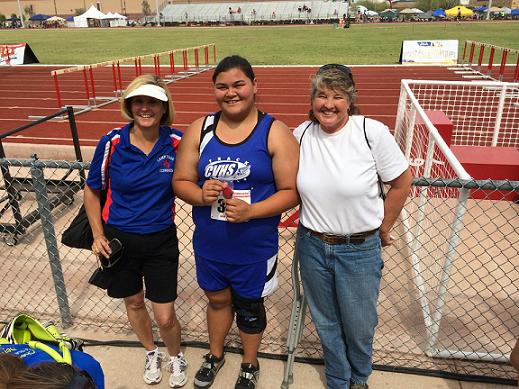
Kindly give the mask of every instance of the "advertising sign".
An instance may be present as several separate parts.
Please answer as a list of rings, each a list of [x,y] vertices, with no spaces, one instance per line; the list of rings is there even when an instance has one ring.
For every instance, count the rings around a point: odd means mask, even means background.
[[[21,43],[19,44],[0,44],[0,65],[18,65],[35,63],[39,63],[39,62],[29,45],[26,43]]]
[[[452,65],[457,64],[458,52],[458,40],[403,40],[400,55],[400,63],[405,64],[437,64]]]

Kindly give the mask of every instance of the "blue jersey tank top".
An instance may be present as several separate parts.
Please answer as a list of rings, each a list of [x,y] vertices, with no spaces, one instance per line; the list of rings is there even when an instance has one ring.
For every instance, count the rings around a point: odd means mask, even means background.
[[[220,113],[207,116],[202,127],[198,166],[199,186],[209,179],[233,181],[234,190],[250,190],[251,203],[259,202],[273,195],[277,190],[275,184],[271,157],[268,150],[268,137],[271,126],[274,120],[270,115],[259,112],[256,126],[251,133],[243,142],[236,144],[226,144],[217,137],[215,133]],[[194,206],[193,211],[193,218],[195,225],[193,244],[195,254],[198,258],[231,264],[244,264],[265,261],[277,254],[278,248],[278,227],[280,215],[264,218],[255,219],[242,223],[235,223],[211,219],[211,206]]]

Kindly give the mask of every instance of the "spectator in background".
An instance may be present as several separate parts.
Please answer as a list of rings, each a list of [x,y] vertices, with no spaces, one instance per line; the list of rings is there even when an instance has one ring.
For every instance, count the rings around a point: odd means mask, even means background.
[[[210,351],[206,356],[194,379],[195,387],[206,388],[212,385],[217,373],[225,362],[224,349],[225,340],[235,317],[243,348],[242,362],[235,389],[256,389],[260,368],[257,354],[267,322],[264,299],[277,288],[278,225],[281,213],[295,206],[299,201],[295,186],[298,158],[298,145],[287,126],[256,107],[257,82],[252,67],[245,58],[234,55],[222,59],[213,73],[214,93],[220,111],[198,119],[186,130],[179,152],[177,166],[174,176],[174,188],[177,196],[192,205],[195,228],[193,238],[197,280],[208,299],[207,318]]]
[[[367,382],[372,370],[372,355],[374,331],[378,321],[376,308],[383,266],[380,247],[390,245],[395,241],[390,232],[407,198],[413,178],[406,159],[386,126],[379,122],[360,115],[355,103],[356,98],[355,85],[350,68],[341,65],[328,63],[319,69],[312,82],[310,119],[295,129],[294,133],[300,144],[300,156],[297,185],[301,200],[300,221],[297,232],[296,249],[305,295],[324,351],[325,373],[328,389],[367,389]],[[388,184],[390,188],[384,201],[382,182]]]

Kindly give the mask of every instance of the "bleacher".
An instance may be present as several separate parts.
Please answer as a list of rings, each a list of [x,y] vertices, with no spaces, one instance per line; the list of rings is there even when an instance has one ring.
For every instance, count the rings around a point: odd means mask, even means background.
[[[258,2],[233,2],[166,4],[162,10],[161,22],[167,25],[190,24],[205,24],[212,25],[216,24],[233,25],[274,24],[325,23],[335,21],[344,14],[348,13],[349,2],[327,0],[329,1],[280,1]],[[305,10],[308,7],[310,11]]]

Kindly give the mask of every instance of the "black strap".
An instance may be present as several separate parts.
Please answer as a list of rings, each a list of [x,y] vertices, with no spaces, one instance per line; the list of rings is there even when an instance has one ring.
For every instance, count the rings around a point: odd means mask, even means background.
[[[377,176],[379,189],[380,193],[380,197],[384,200],[386,199],[386,195],[384,191],[384,188],[383,183],[377,169]],[[369,142],[366,131],[366,119],[364,116],[363,123],[363,129],[365,140],[371,152],[372,150],[372,149]]]
[[[302,142],[302,140],[305,134],[308,129],[313,123],[311,120],[310,122],[305,128],[302,133],[300,138],[299,141],[300,148],[301,148]]]

